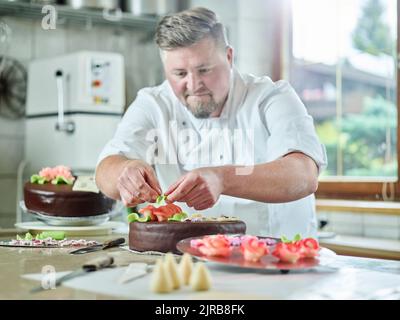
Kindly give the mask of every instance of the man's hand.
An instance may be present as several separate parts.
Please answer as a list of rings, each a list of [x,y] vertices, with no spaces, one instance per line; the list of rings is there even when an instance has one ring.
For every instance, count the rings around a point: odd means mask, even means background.
[[[155,202],[157,198],[162,192],[154,171],[152,167],[143,161],[133,160],[135,161],[128,161],[118,178],[117,187],[122,201],[127,207],[132,207],[144,202]]]
[[[204,210],[213,206],[217,201],[223,190],[223,180],[222,176],[217,168],[198,168],[182,176],[179,180],[169,187],[169,188],[165,193],[167,196],[167,202],[171,203],[175,201],[184,202],[190,207],[192,207],[197,210]]]

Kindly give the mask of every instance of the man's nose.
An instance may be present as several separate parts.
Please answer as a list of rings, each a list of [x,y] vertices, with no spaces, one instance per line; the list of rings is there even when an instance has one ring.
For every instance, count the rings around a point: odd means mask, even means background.
[[[202,87],[202,83],[201,79],[198,75],[191,73],[192,74],[188,74],[187,84],[187,88],[190,93],[195,93],[198,89]]]

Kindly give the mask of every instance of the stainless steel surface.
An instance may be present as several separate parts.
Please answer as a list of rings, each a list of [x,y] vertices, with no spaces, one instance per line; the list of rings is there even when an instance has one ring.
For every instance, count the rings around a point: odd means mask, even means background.
[[[164,15],[170,13],[176,12],[180,9],[178,0],[125,0],[122,7],[124,11],[131,13],[135,15]]]
[[[119,0],[65,0],[65,4],[75,9],[87,8],[100,9],[114,9],[119,7]]]

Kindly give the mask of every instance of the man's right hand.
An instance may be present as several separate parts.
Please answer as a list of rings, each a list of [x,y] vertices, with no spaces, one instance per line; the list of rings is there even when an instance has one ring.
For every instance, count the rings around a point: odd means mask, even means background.
[[[126,207],[133,207],[144,202],[155,202],[157,197],[162,194],[161,188],[152,167],[143,161],[137,160],[129,160],[124,167],[119,176],[117,182],[117,188],[119,192],[121,200]]]

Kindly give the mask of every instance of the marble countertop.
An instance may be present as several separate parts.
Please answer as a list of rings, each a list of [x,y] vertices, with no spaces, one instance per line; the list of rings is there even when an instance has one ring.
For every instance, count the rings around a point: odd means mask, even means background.
[[[178,292],[173,295],[159,297],[166,299],[222,299],[227,298],[286,299],[336,299],[341,297],[360,299],[372,297],[374,291],[383,289],[400,288],[400,261],[364,258],[336,255],[325,268],[312,270],[303,273],[284,275],[279,273],[265,275],[247,270],[243,272],[235,272],[229,269],[212,266],[210,270],[211,274],[215,279],[215,289],[206,294],[198,295],[183,294]],[[26,274],[40,274],[45,266],[51,266],[57,272],[68,271],[77,269],[90,258],[102,255],[104,251],[97,252],[84,255],[68,255],[69,248],[18,248],[0,247],[0,299],[135,299],[139,298],[159,299],[148,291],[148,285],[149,279],[141,279],[137,283],[133,283],[130,290],[122,289],[119,293],[118,287],[106,282],[108,277],[84,276],[84,281],[80,284],[59,287],[34,294],[30,293],[31,289],[39,283],[25,277]],[[107,272],[115,274],[133,262],[144,262],[152,265],[159,257],[149,255],[137,254],[121,248],[113,248],[106,251],[114,257],[116,268]],[[325,291],[319,291],[311,295],[307,293],[309,284],[319,282]],[[84,237],[102,242],[120,235],[110,235],[106,236]],[[340,280],[347,283],[353,279],[356,287],[346,286],[341,296]],[[362,293],[357,287],[357,283],[365,283],[363,276],[368,278],[369,287],[363,287]],[[240,288],[245,278],[252,279],[246,287]],[[331,296],[325,292],[330,291],[330,285],[337,295]],[[96,284],[97,290],[91,290],[90,281]],[[280,288],[278,293],[274,295],[269,294],[275,290],[275,286]],[[1,240],[11,239],[9,236],[2,235]],[[226,279],[232,279],[228,287]],[[298,294],[292,295],[295,287]],[[114,287],[112,290],[105,289]]]

